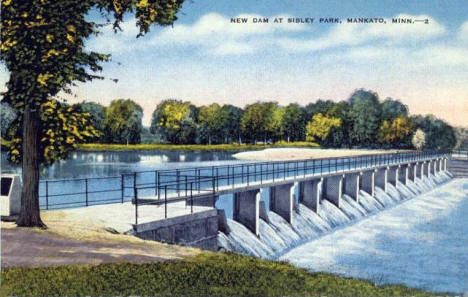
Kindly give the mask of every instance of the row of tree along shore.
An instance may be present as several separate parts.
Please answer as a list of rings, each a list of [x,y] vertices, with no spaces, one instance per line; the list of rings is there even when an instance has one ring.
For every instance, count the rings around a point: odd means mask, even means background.
[[[73,111],[89,114],[88,123],[94,130],[88,127],[86,142],[133,144],[144,142],[179,144],[214,144],[245,143],[304,142],[315,142],[324,147],[346,147],[423,148],[434,150],[452,149],[456,143],[455,131],[450,125],[432,115],[424,116],[416,115],[410,116],[407,106],[398,100],[389,98],[380,101],[377,93],[360,89],[355,91],[347,101],[318,100],[304,106],[294,103],[282,107],[275,102],[257,102],[246,106],[242,109],[232,105],[221,105],[214,103],[210,105],[198,107],[186,101],[170,99],[160,102],[153,113],[150,130],[142,126],[143,109],[130,99],[113,100],[108,108],[94,102],[84,102],[73,105]],[[2,119],[6,121],[13,116],[7,114],[4,107]],[[2,133],[8,138],[6,129]]]

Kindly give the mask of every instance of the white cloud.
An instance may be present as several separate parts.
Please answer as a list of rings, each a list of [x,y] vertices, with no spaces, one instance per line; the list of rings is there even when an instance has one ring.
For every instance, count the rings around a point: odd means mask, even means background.
[[[459,40],[468,42],[468,21],[465,21],[460,27],[457,33],[457,37]]]
[[[432,46],[422,49],[420,52],[416,54],[419,59],[426,62],[427,64],[445,66],[468,66],[468,50],[467,48],[448,46]]]

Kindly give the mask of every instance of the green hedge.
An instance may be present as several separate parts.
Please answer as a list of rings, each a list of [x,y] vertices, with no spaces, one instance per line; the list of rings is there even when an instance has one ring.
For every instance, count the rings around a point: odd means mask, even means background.
[[[338,277],[333,275],[320,273],[309,273],[305,270],[285,263],[261,260],[230,253],[206,253],[181,261],[163,262],[147,264],[131,264],[127,263],[111,264],[103,264],[95,266],[85,265],[74,265],[54,267],[30,268],[6,268],[1,273],[1,295],[32,296],[185,296],[344,296],[429,296],[430,294],[398,285],[384,286],[377,286],[367,281]]]

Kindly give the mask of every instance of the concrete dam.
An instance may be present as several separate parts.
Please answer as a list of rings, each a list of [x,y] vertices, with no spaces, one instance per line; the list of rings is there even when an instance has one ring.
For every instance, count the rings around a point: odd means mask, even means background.
[[[135,236],[147,239],[217,250],[223,249],[264,258],[275,258],[289,249],[367,216],[428,191],[450,180],[453,176],[448,169],[450,154],[442,153],[409,152],[403,153],[280,162],[258,162],[242,164],[181,169],[158,172],[154,177],[155,183],[141,187],[135,187],[135,199],[136,221],[134,225]],[[138,223],[138,207],[146,205],[163,205],[167,210],[169,204],[182,201],[192,210],[191,214],[142,223]],[[203,211],[193,211],[194,207]]]

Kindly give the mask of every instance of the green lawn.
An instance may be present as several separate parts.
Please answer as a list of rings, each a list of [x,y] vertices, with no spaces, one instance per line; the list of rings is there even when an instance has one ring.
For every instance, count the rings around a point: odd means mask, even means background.
[[[131,145],[119,144],[81,144],[78,149],[86,151],[118,151],[141,150],[178,150],[201,151],[205,150],[222,151],[258,150],[267,148],[282,147],[318,147],[318,144],[309,142],[293,142],[289,143],[285,142],[280,142],[278,143],[265,145],[261,144],[256,145],[252,144],[215,144],[211,145],[205,144],[192,144],[186,145],[164,144],[135,144]]]
[[[198,256],[181,261],[165,262],[146,264],[104,264],[96,266],[66,266],[43,268],[14,268],[4,269],[1,274],[2,285],[0,291],[2,296],[10,295],[23,296],[178,296],[342,296],[428,296],[432,294],[398,285],[384,286],[377,286],[367,281],[343,278],[324,273],[309,273],[305,270],[284,263],[261,260],[229,253],[204,253]]]

